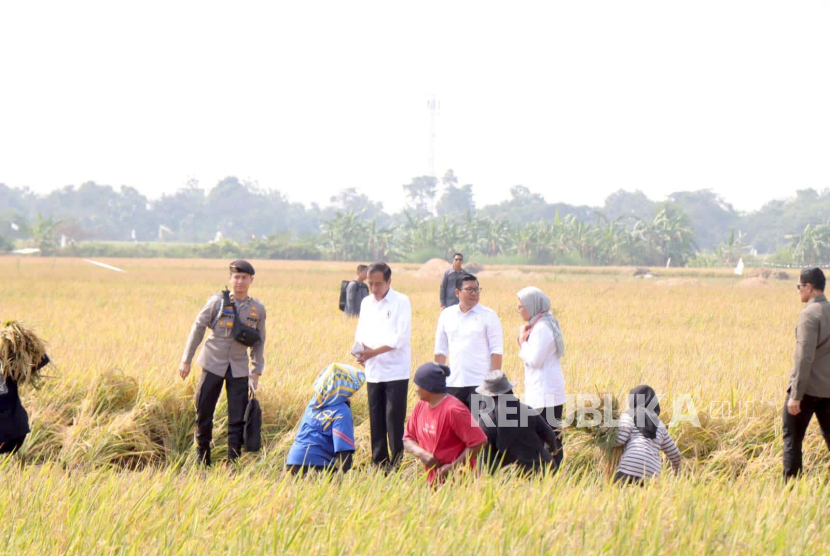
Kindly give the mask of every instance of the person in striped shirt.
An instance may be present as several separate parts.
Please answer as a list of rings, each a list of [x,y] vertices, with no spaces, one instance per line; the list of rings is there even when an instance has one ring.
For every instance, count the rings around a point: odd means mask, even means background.
[[[614,478],[614,482],[642,484],[646,480],[661,475],[662,463],[660,455],[661,450],[666,454],[675,473],[680,472],[681,456],[675,443],[659,418],[660,409],[656,393],[650,386],[640,385],[630,390],[627,411],[622,414],[615,446],[624,446],[622,457]]]

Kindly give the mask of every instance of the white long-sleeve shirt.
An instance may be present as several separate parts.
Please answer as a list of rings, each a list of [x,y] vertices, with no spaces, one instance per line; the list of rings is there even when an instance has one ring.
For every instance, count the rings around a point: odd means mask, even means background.
[[[519,357],[524,361],[525,375],[525,389],[524,402],[533,409],[540,409],[564,404],[566,399],[565,383],[555,339],[550,328],[543,323],[538,323],[533,327],[527,341],[521,346]]]
[[[483,383],[484,377],[491,369],[491,356],[495,354],[503,355],[503,331],[498,315],[493,310],[478,304],[465,313],[461,309],[460,304],[448,307],[441,312],[436,330],[434,354],[449,355],[448,365],[451,371],[446,384],[450,387],[460,387],[479,386]]]
[[[354,339],[372,349],[388,345],[392,350],[369,359],[365,365],[366,381],[374,383],[409,379],[411,367],[411,305],[407,296],[395,291],[391,287],[385,297],[378,302],[371,294],[363,299],[361,303],[360,314]]]

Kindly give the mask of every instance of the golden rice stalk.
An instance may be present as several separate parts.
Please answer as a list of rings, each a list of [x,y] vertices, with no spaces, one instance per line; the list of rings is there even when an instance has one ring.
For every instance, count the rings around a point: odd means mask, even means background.
[[[45,362],[48,363],[45,343],[31,330],[18,321],[10,320],[5,322],[0,330],[0,370],[5,378],[12,379],[21,385],[28,384],[37,388],[41,377],[40,372]]]
[[[619,397],[612,393],[597,393],[601,403],[596,409],[602,417],[598,420],[587,417],[587,412],[583,409],[578,408],[576,412],[573,427],[569,427],[569,431],[585,437],[588,445],[593,445],[601,455],[601,467],[606,474],[611,475],[619,463],[622,453],[621,448],[615,446],[617,430],[617,426],[611,426],[607,419],[618,422],[621,414]]]

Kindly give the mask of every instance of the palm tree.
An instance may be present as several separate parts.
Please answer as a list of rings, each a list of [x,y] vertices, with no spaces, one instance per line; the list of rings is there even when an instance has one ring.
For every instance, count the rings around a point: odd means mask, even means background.
[[[505,253],[510,244],[511,239],[509,223],[501,219],[492,219],[488,218],[483,220],[483,225],[482,235],[479,239],[479,249],[484,255],[495,256]]]
[[[532,222],[522,226],[517,226],[512,232],[513,251],[520,256],[530,259],[538,259],[544,247],[544,240],[547,230],[547,225],[542,222]]]
[[[321,244],[321,248],[329,253],[334,260],[361,260],[367,258],[368,253],[366,239],[368,232],[367,222],[359,219],[359,215],[352,210],[348,210],[345,214],[337,212],[334,219],[322,222],[321,227],[323,231]]]
[[[801,235],[794,238],[793,243],[793,255],[796,261],[803,266],[816,266],[822,264],[826,264],[830,259],[830,224],[825,225],[807,225],[804,231]]]
[[[694,240],[694,234],[688,222],[688,217],[682,212],[673,213],[669,206],[665,206],[657,213],[652,221],[647,223],[639,222],[635,225],[636,234],[645,243],[645,263],[652,265],[662,265],[670,257],[677,265],[682,265],[697,251],[697,246]]]
[[[746,245],[743,240],[745,235],[739,231],[736,236],[734,227],[726,241],[719,244],[715,250],[715,254],[726,266],[734,266],[741,257],[741,254]]]
[[[592,250],[595,255],[592,262],[603,265],[611,264],[618,261],[619,252],[625,241],[625,237],[621,234],[619,225],[620,217],[611,221],[602,213],[598,212],[598,224],[592,230],[592,234],[594,246]],[[604,228],[599,222],[605,222]]]
[[[368,242],[367,249],[367,256],[366,260],[377,261],[387,261],[392,254],[391,248],[393,236],[392,231],[386,228],[381,229],[377,229],[374,219],[366,232],[366,238]]]

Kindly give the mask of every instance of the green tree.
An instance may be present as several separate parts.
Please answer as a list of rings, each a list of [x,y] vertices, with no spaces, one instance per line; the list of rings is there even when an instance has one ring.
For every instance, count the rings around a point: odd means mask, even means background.
[[[200,188],[198,180],[192,179],[183,187],[170,194],[166,194],[153,204],[153,209],[156,214],[158,223],[172,230],[176,240],[186,242],[195,242],[206,241],[213,238],[216,231],[214,222],[208,218],[205,212],[206,192]]]
[[[472,185],[468,184],[461,187],[453,185],[448,186],[439,200],[436,207],[439,216],[456,215],[461,215],[475,212],[475,204],[473,198]]]
[[[330,212],[334,213],[339,212],[343,213],[351,211],[358,215],[358,217],[364,220],[383,220],[388,218],[383,211],[383,203],[372,201],[367,195],[360,193],[354,188],[347,188],[340,191],[335,195],[330,198],[331,205],[324,213],[328,217]]]
[[[390,240],[388,230],[376,230],[374,222],[368,222],[361,220],[355,212],[349,211],[345,213],[337,213],[334,219],[322,222],[321,248],[335,260],[382,260],[389,254]]]
[[[687,214],[666,204],[654,217],[651,221],[638,221],[632,231],[636,239],[640,241],[644,248],[641,252],[638,262],[649,265],[664,265],[670,257],[675,266],[682,266],[697,252],[697,246],[694,240],[694,233],[689,223]]]
[[[656,203],[649,199],[642,191],[638,190],[631,192],[619,190],[609,195],[605,200],[602,212],[608,220],[615,220],[621,217],[632,217],[635,219],[647,219],[654,214],[656,207]]]
[[[547,221],[553,220],[557,212],[567,215],[574,215],[581,220],[591,220],[595,210],[585,206],[574,206],[563,203],[549,204],[541,194],[532,192],[526,186],[518,185],[510,189],[511,198],[494,205],[484,206],[479,212],[491,218],[507,221],[514,225],[523,225],[530,222]]]
[[[479,252],[489,256],[495,256],[505,254],[512,246],[512,240],[510,226],[508,222],[500,219],[483,219],[479,234],[478,247]]]
[[[769,253],[788,246],[793,236],[800,236],[808,225],[820,225],[826,222],[830,211],[830,189],[819,192],[813,189],[798,190],[793,198],[782,200],[775,200],[766,204],[759,210],[744,216],[740,222],[740,229],[746,233],[748,243],[760,252]]]
[[[830,263],[830,224],[824,224],[822,225],[807,225],[802,233],[794,238],[792,242],[792,250],[793,258],[802,266],[820,266]]]
[[[393,234],[391,230],[387,228],[378,228],[376,221],[372,221],[367,230],[366,228],[367,254],[366,261],[376,262],[381,261],[386,262],[393,254],[392,248],[393,242]]]
[[[5,252],[9,251],[13,249],[13,245],[12,241],[5,236],[0,234],[0,252]]]
[[[729,231],[738,225],[740,216],[732,206],[711,190],[705,189],[696,191],[678,192],[669,195],[669,202],[683,211],[689,218],[689,224],[694,232],[697,243],[701,248],[712,249],[728,235]]]
[[[719,244],[714,251],[715,256],[724,264],[728,266],[736,265],[741,258],[743,250],[747,247],[744,241],[744,235],[740,231],[736,234],[735,230],[732,229],[727,239]]]
[[[437,179],[432,176],[419,176],[413,178],[409,184],[403,185],[404,192],[412,208],[419,214],[427,215],[432,213],[430,209],[434,201],[437,191]]]
[[[37,246],[41,251],[41,255],[49,255],[54,254],[59,245],[59,241],[57,229],[58,224],[51,215],[45,219],[39,214],[35,225],[33,229],[33,237]]]

